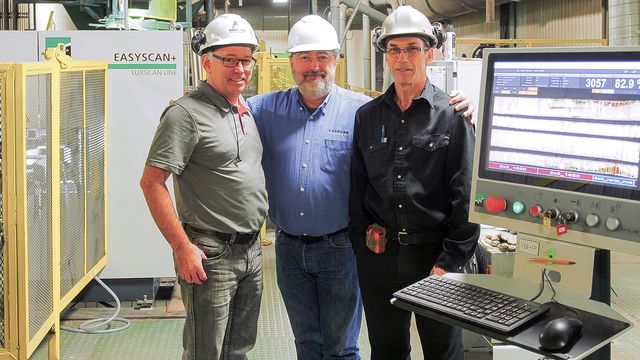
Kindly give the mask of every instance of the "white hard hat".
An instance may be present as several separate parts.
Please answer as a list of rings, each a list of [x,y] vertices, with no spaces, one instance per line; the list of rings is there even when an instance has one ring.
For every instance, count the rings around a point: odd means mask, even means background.
[[[433,27],[427,17],[421,12],[410,6],[399,6],[384,20],[378,37],[375,43],[379,49],[384,49],[390,37],[407,36],[413,36],[418,37],[426,41],[431,47],[435,46],[438,41],[434,34]]]
[[[317,15],[307,15],[294,24],[290,31],[288,38],[288,52],[292,53],[306,51],[326,51],[339,49],[338,36],[333,26],[328,21]]]
[[[243,18],[235,14],[223,14],[213,19],[204,30],[204,36],[194,40],[199,47],[198,53],[201,55],[205,50],[211,47],[235,45],[246,46],[250,47],[254,52],[258,47],[258,41],[254,31],[250,24]]]

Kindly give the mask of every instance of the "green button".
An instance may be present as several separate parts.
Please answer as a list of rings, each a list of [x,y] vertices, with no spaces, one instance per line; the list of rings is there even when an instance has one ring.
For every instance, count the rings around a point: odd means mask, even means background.
[[[522,214],[525,210],[525,205],[523,202],[519,201],[515,201],[512,206],[512,211],[516,214]]]

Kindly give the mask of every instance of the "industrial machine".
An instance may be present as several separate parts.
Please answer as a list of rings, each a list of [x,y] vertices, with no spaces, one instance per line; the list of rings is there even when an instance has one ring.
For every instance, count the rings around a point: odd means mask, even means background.
[[[640,50],[636,47],[621,48],[581,48],[487,49],[485,55],[470,210],[470,221],[518,231],[518,241],[513,278],[540,283],[541,272],[559,290],[580,295],[571,305],[581,308],[590,299],[606,304],[610,304],[610,249],[640,256],[640,228],[637,221],[640,207]],[[610,339],[586,346],[569,355],[579,358],[608,343]],[[606,359],[611,357],[606,346],[589,358]]]

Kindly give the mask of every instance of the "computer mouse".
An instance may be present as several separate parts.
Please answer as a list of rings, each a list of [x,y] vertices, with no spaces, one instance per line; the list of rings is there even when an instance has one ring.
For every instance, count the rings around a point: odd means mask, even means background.
[[[549,321],[545,326],[539,336],[539,341],[542,348],[548,350],[557,350],[562,348],[573,341],[581,332],[583,324],[580,320],[574,318],[562,317]]]

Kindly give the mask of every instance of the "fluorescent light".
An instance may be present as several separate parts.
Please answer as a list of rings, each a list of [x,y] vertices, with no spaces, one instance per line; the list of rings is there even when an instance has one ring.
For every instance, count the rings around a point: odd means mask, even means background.
[[[273,0],[273,3],[284,3],[288,2],[288,0]]]

